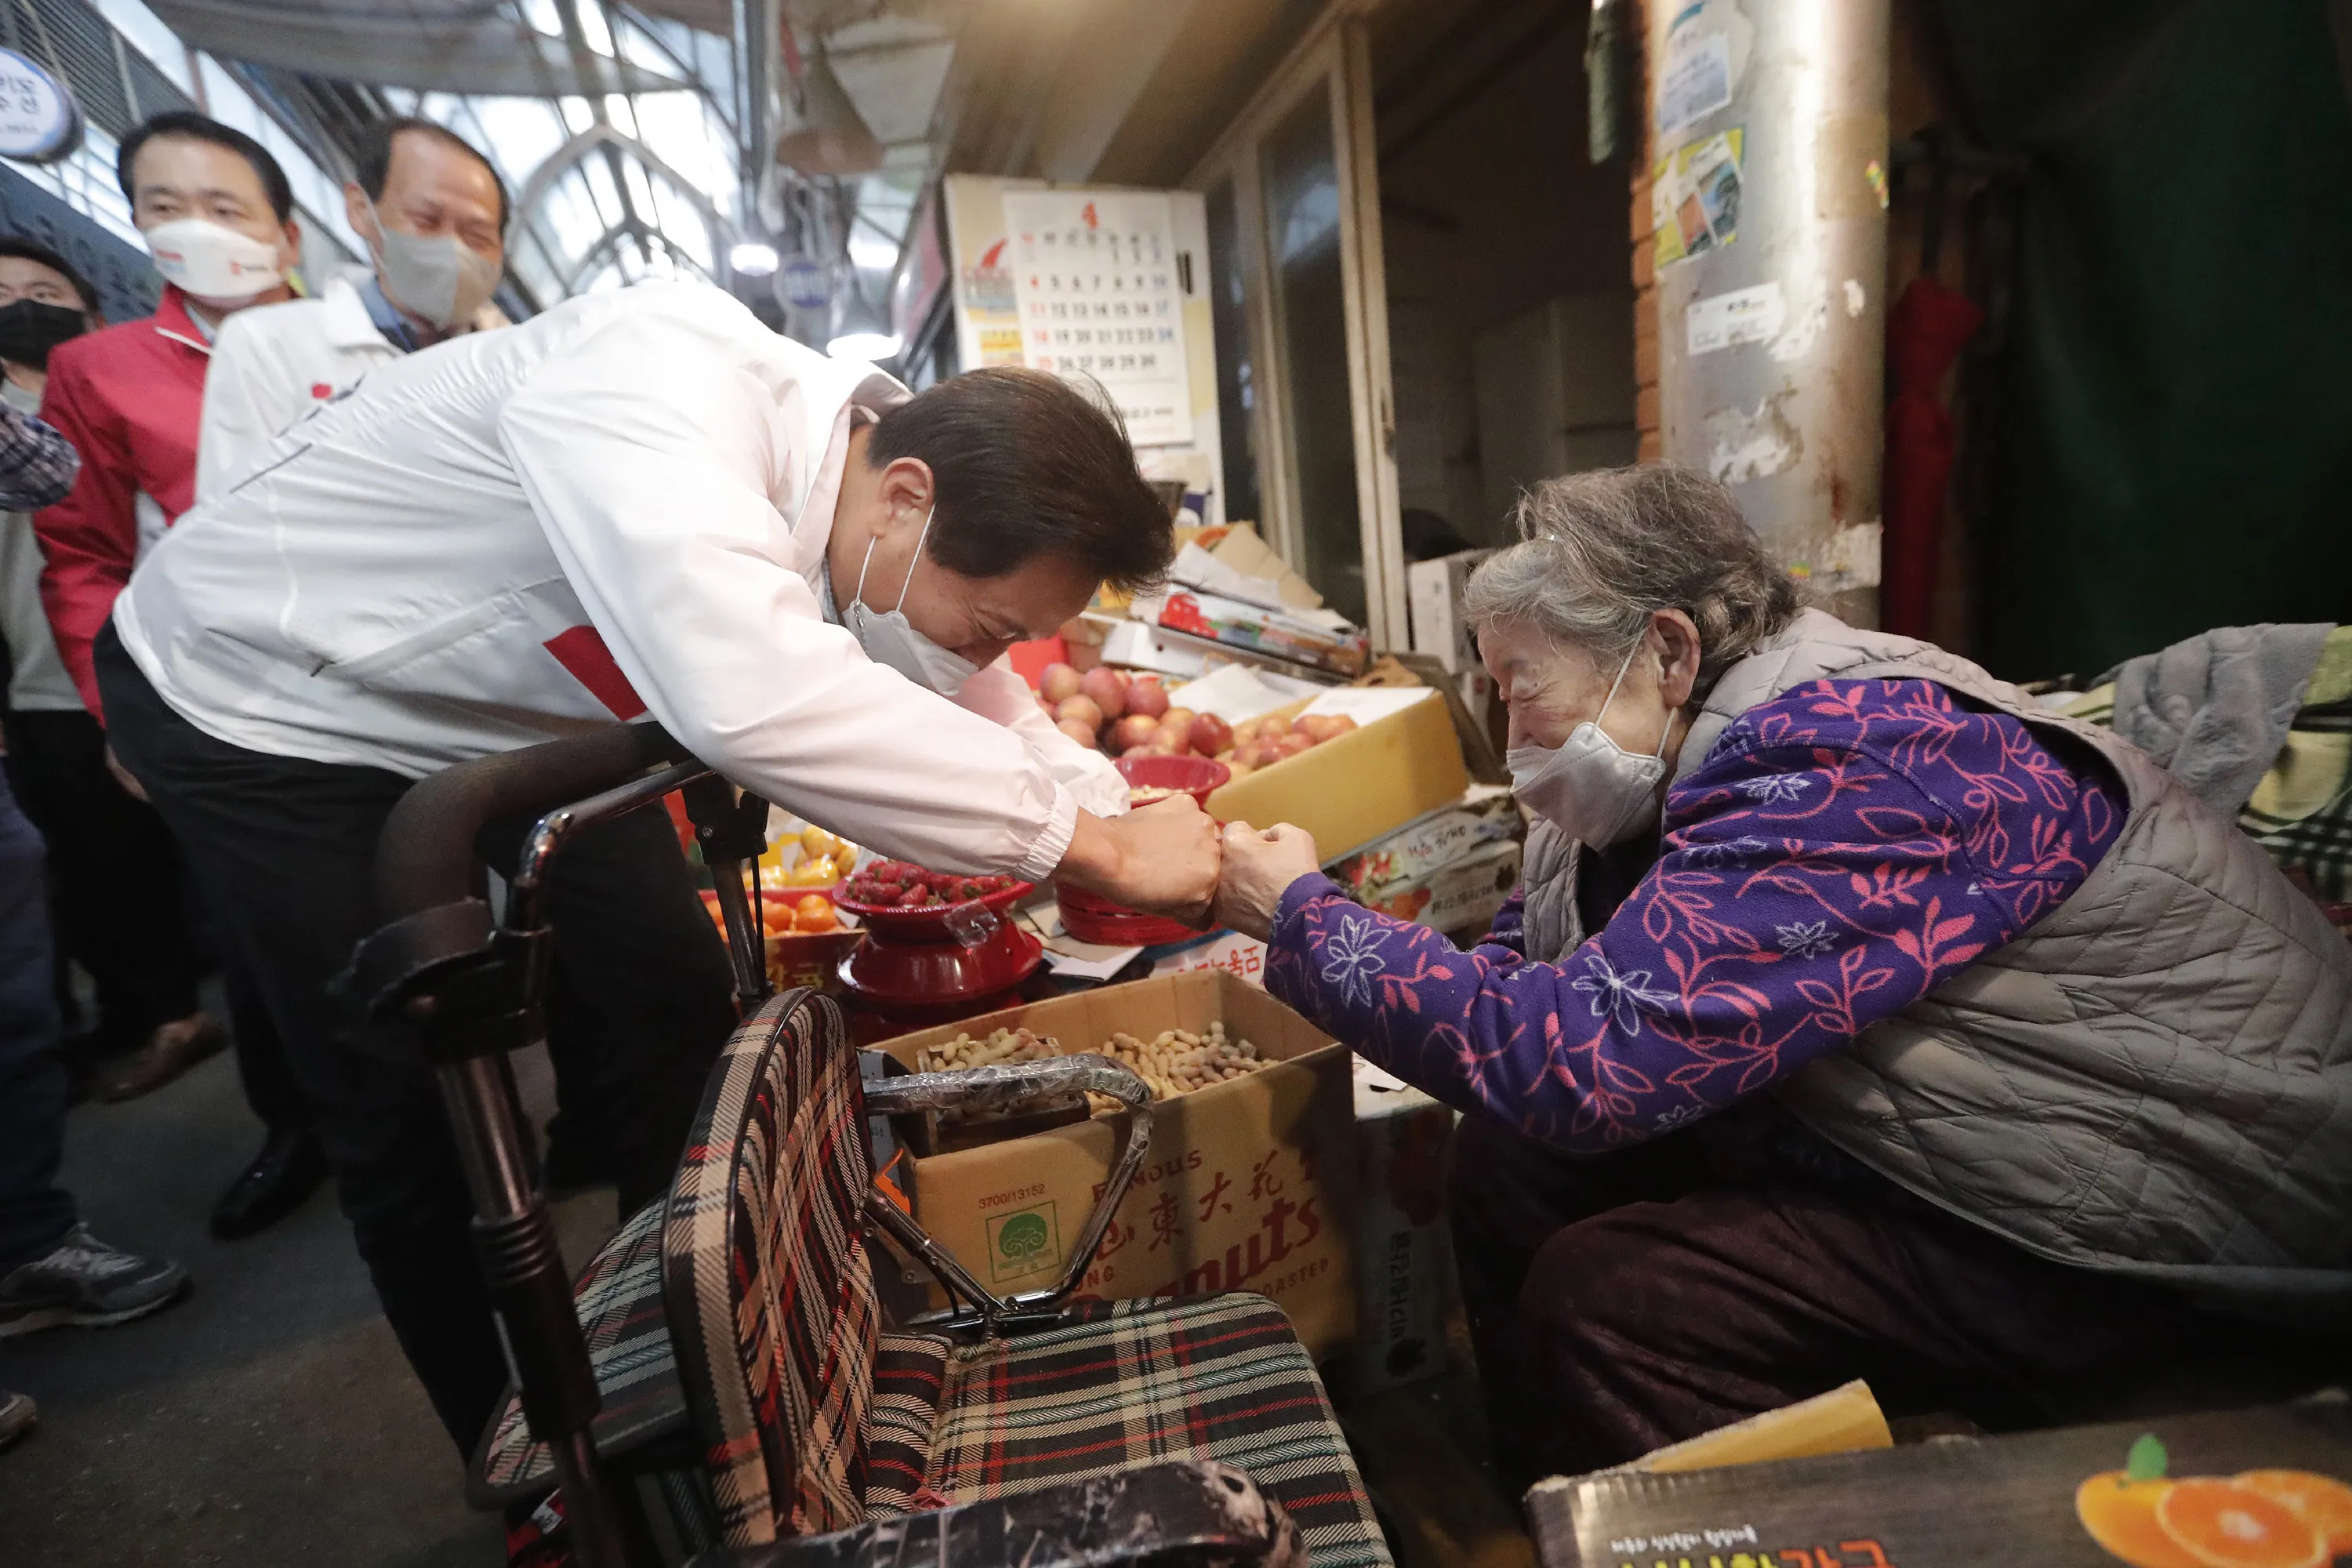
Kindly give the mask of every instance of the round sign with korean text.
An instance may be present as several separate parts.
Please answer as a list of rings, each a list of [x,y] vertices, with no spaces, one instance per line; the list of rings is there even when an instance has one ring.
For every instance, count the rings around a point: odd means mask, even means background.
[[[81,141],[82,121],[69,90],[50,71],[15,51],[0,47],[0,157],[32,163],[50,163],[70,154]]]
[[[824,308],[830,301],[831,290],[825,268],[806,255],[794,254],[784,258],[778,275],[778,290],[784,303],[795,310],[811,310]]]

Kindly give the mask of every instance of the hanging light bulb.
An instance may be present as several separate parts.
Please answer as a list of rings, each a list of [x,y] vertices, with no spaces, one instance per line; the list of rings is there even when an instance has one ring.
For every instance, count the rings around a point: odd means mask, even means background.
[[[730,264],[736,272],[747,277],[764,277],[776,271],[780,258],[772,245],[756,241],[745,241],[734,244],[729,254]]]
[[[826,353],[833,358],[875,362],[890,359],[898,353],[904,342],[877,309],[870,303],[853,278],[841,294]]]
[[[801,79],[802,100],[801,125],[780,137],[775,149],[776,161],[808,175],[849,175],[871,173],[883,163],[883,146],[856,107],[831,66],[827,52],[820,46]]]

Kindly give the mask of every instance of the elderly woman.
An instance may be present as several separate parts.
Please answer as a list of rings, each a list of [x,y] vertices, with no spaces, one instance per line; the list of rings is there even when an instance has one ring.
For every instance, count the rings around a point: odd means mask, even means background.
[[[1465,1112],[1454,1168],[1454,1241],[1500,1464],[1519,1478],[1588,1470],[1864,1376],[1891,1409],[1959,1408],[1995,1423],[2095,1407],[2099,1388],[2230,1362],[2238,1391],[2315,1378],[2338,1342],[2290,1325],[2352,1322],[2352,951],[2253,845],[2141,753],[1934,647],[1804,610],[1721,486],[1677,468],[1643,467],[1549,482],[1523,505],[1523,541],[1484,564],[1467,591],[1483,656],[1509,707],[1513,788],[1533,816],[1523,887],[1473,950],[1348,902],[1299,829],[1227,829],[1223,914],[1271,943],[1267,988],[1362,1054]]]

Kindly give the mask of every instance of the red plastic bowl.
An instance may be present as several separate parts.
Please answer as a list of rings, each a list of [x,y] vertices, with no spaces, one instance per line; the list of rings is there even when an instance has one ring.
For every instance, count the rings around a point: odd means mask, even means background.
[[[1078,941],[1108,946],[1152,946],[1197,937],[1202,933],[1166,917],[1140,911],[1101,899],[1082,889],[1056,885],[1056,900],[1065,931]]]
[[[1131,787],[1160,787],[1190,794],[1205,808],[1209,795],[1228,782],[1233,774],[1225,763],[1198,756],[1145,755],[1118,758],[1114,764]]]
[[[1015,881],[1012,886],[977,900],[915,907],[868,904],[836,896],[835,908],[856,916],[874,941],[884,943],[908,944],[941,943],[957,947],[956,925],[971,918],[972,913],[985,909],[1003,924],[1011,924],[1004,911],[1033,889],[1034,883]]]
[[[838,968],[843,982],[858,994],[899,1005],[938,1005],[1011,989],[1034,971],[1042,962],[1043,946],[1035,938],[1007,921],[1000,920],[995,932],[969,948],[951,940],[919,942],[866,940],[850,952]]]

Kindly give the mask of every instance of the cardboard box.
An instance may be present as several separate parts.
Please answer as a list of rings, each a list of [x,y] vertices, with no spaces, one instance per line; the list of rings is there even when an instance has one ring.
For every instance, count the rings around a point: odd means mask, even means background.
[[[1456,675],[1480,668],[1480,660],[1463,607],[1464,590],[1470,574],[1495,552],[1488,550],[1472,550],[1429,561],[1412,563],[1407,570],[1412,648],[1416,652],[1433,655],[1441,660],[1448,673]]]
[[[1200,1031],[1218,1018],[1275,1066],[1155,1105],[1150,1153],[1117,1214],[1081,1294],[1106,1299],[1196,1295],[1246,1289],[1283,1305],[1302,1341],[1319,1360],[1347,1342],[1355,1330],[1356,1163],[1348,1052],[1285,1005],[1224,971],[1207,970],[1097,989],[879,1043],[910,1068],[919,1049],[967,1030],[981,1037],[1000,1026],[1053,1036],[1066,1052],[1091,1050],[1119,1030],[1148,1038],[1171,1026]],[[1097,1117],[1081,1124],[902,1163],[915,1212],[926,1229],[991,1289],[1006,1294],[1054,1282],[1115,1160],[1124,1118]]]
[[[1277,764],[1235,779],[1210,795],[1208,811],[1222,821],[1245,821],[1260,828],[1287,821],[1310,832],[1326,859],[1347,855],[1464,794],[1469,781],[1450,710],[1434,691],[1423,687],[1402,694],[1404,705]],[[1346,689],[1319,696],[1299,710],[1345,710],[1352,704],[1395,700],[1386,689]]]
[[[1520,879],[1523,845],[1515,839],[1486,845],[1452,864],[1391,887],[1378,898],[1363,900],[1370,909],[1446,932],[1456,932],[1471,927],[1486,930]]]
[[[1206,971],[1222,972],[1262,989],[1267,944],[1236,931],[1223,931],[1194,942],[1155,953],[1152,960],[1153,975],[1181,974]]]
[[[2325,1534],[2298,1530],[2291,1510],[2254,1500],[2233,1512],[2224,1482],[2252,1469],[2301,1470],[2352,1485],[2352,1416],[2341,1394],[2280,1407],[2152,1417],[2108,1425],[1933,1442],[1664,1475],[1625,1470],[1542,1481],[1527,1495],[1527,1514],[1545,1568],[1650,1568],[1658,1562],[1704,1568],[1971,1568],[1992,1563],[2034,1564],[2034,1568],[2116,1568],[2118,1562],[2328,1562]],[[2127,1470],[2180,1483],[2200,1477],[2199,1505],[2176,1517],[2205,1552],[2188,1553],[2159,1525],[2162,1493],[2150,1484],[2128,1490],[2108,1478]],[[2122,1549],[2112,1555],[2091,1531],[2096,1521]]]
[[[1473,784],[1460,800],[1430,812],[1362,849],[1328,864],[1326,871],[1352,897],[1363,902],[1381,898],[1391,890],[1451,865],[1483,845],[1524,837],[1524,822],[1507,786]]]
[[[1446,1215],[1446,1165],[1455,1112],[1360,1057],[1352,1065],[1360,1200],[1357,1237],[1359,1331],[1350,1367],[1350,1390],[1370,1394],[1435,1375],[1446,1368],[1445,1321],[1452,1294],[1453,1266]]]

